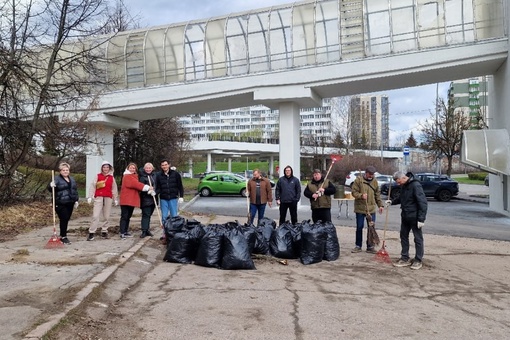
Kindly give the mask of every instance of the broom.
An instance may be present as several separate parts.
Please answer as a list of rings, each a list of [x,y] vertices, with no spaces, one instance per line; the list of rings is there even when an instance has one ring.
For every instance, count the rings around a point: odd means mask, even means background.
[[[55,200],[55,188],[56,187],[52,186],[52,201],[53,223],[53,234],[52,236],[47,243],[44,248],[49,249],[63,248],[65,246],[57,236],[56,230],[56,226],[55,205],[56,207]],[[54,170],[52,170],[52,181],[54,182],[55,179],[54,174]]]
[[[391,259],[387,251],[386,250],[385,243],[385,239],[388,221],[389,207],[389,205],[386,209],[386,213],[384,226],[383,233],[383,237],[381,249],[377,252],[374,258],[378,261],[381,262],[386,263],[390,263],[391,265]],[[388,194],[388,198],[391,197],[391,190],[392,182],[390,178]]]

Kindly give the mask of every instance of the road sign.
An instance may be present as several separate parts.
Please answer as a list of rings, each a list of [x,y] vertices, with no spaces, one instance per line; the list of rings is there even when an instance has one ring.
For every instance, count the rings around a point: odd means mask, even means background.
[[[410,151],[410,148],[406,146],[406,147],[403,148],[403,154],[404,156],[408,156]]]

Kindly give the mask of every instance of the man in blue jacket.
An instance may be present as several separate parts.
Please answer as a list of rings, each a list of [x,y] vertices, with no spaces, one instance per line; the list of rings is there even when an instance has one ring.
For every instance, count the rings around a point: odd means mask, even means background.
[[[289,210],[292,224],[297,224],[297,206],[301,196],[301,184],[299,179],[293,176],[293,170],[291,166],[287,165],[284,169],[284,176],[280,177],[276,185],[275,192],[276,203],[279,207],[280,216],[279,221],[280,226],[286,221],[287,210]]]
[[[392,201],[390,200],[386,201],[387,205],[392,205],[401,204],[401,222],[400,237],[402,250],[400,259],[393,265],[397,267],[404,267],[409,266],[414,270],[422,268],[422,261],[424,253],[424,243],[422,230],[426,217],[428,205],[427,200],[420,182],[414,178],[413,174],[409,172],[405,174],[399,171],[393,175],[394,180],[401,188],[399,197]],[[409,256],[409,236],[411,229],[413,233],[415,245],[415,257],[412,261]]]

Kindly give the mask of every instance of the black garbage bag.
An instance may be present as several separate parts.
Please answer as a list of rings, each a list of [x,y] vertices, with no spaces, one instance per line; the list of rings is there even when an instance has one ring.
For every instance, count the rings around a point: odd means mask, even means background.
[[[224,234],[226,230],[225,225],[215,224],[210,224],[204,228],[204,233],[200,240],[200,242],[194,264],[206,267],[214,267],[219,268],[221,264],[222,254],[222,242]]]
[[[261,220],[257,227],[257,230],[262,232],[262,234],[267,244],[269,244],[271,237],[272,234],[276,228],[276,222],[273,220],[265,217],[261,219]]]
[[[269,243],[270,253],[276,257],[290,259],[294,259],[298,257],[294,250],[294,239],[295,229],[291,223],[285,222],[275,229],[271,236]]]
[[[325,247],[324,255],[323,259],[327,261],[333,261],[337,260],[340,256],[340,247],[336,229],[332,222],[324,222],[323,227],[327,236]]]
[[[168,262],[188,264],[192,263],[195,258],[198,247],[198,241],[191,232],[180,232],[174,234],[168,246],[163,260]]]
[[[258,227],[254,228],[255,233],[253,234],[254,238],[254,244],[252,250],[251,248],[251,253],[253,254],[257,254],[268,255],[270,252],[269,247],[269,243],[270,235],[267,240],[264,235],[264,231],[271,230],[271,235],[274,231],[271,226],[268,228],[264,226],[260,225]]]
[[[248,243],[249,250],[250,254],[253,253],[256,246],[257,238],[257,231],[256,227],[252,224],[246,224],[241,227],[241,228],[244,235]]]
[[[165,238],[168,246],[175,234],[182,231],[186,224],[186,219],[180,216],[176,216],[172,217],[170,216],[165,220],[164,225]]]
[[[321,223],[317,223],[313,224],[309,223],[302,223],[301,240],[301,248],[300,261],[305,265],[321,262],[324,256],[327,235]]]
[[[220,268],[229,270],[244,269],[256,269],[250,254],[248,243],[241,229],[242,228],[233,228],[226,231],[223,238],[223,254]]]
[[[263,217],[260,221],[258,225],[259,226],[265,226],[267,225],[272,226],[273,229],[277,228],[276,227],[276,222],[272,219],[265,217]]]

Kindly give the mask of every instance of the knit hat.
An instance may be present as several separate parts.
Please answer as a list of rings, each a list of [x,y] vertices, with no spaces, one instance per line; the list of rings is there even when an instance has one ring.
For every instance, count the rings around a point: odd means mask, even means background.
[[[377,169],[373,166],[367,166],[365,170],[365,172],[371,174],[375,174],[376,170]]]
[[[107,161],[103,161],[101,165],[101,169],[104,165],[109,165],[110,169],[113,169],[113,167],[111,163]]]

